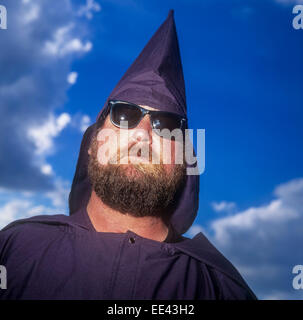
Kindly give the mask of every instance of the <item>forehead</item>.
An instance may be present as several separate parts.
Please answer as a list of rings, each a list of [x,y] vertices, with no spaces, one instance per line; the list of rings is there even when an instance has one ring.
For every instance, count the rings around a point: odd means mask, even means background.
[[[153,108],[146,105],[138,105],[148,110],[155,111],[159,111],[159,109]]]

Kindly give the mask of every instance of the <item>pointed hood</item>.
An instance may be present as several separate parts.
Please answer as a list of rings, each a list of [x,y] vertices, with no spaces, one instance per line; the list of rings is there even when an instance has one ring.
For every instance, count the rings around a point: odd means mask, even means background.
[[[124,100],[141,105],[146,105],[164,111],[173,112],[185,117],[187,116],[187,112],[184,80],[179,47],[173,13],[171,9],[167,18],[150,40],[136,59],[123,76],[109,96],[97,117],[97,122],[110,99]],[[84,134],[81,145],[80,152],[69,198],[70,215],[84,207],[86,208],[92,189],[89,181],[87,172],[88,158],[88,150],[92,135],[96,127],[96,123],[88,128]],[[171,219],[171,223],[176,230],[181,234],[185,233],[192,224],[196,216],[198,208],[199,179],[198,175],[187,176],[186,184]],[[84,222],[88,217],[83,217]]]
[[[109,99],[124,100],[137,104],[145,105],[165,111],[174,112],[186,117],[186,107],[185,88],[179,47],[173,13],[171,9],[167,18],[149,41],[137,58],[129,68],[111,93],[104,106],[106,106]]]

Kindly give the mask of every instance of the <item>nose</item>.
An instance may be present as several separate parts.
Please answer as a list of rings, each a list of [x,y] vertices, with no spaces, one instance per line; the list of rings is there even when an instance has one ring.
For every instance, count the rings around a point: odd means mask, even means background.
[[[129,129],[129,137],[131,141],[132,141],[139,142],[137,141],[144,142],[151,142],[152,136],[152,129],[150,119],[150,117],[147,113],[141,120],[138,125],[134,128],[133,129]]]

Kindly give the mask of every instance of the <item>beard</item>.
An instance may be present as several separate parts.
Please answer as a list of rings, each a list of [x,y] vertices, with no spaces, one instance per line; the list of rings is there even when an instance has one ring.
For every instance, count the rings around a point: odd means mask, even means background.
[[[121,213],[137,217],[143,217],[147,216],[158,217],[162,217],[164,220],[169,218],[177,204],[177,200],[184,186],[186,179],[186,166],[183,164],[175,164],[168,171],[164,164],[141,163],[133,164],[100,164],[97,158],[98,146],[97,139],[94,137],[91,145],[91,154],[89,158],[88,169],[88,175],[94,191],[104,204]]]

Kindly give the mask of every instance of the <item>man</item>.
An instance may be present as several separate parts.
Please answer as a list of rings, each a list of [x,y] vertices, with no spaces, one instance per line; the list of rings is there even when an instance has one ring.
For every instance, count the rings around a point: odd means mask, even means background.
[[[181,150],[181,141],[170,141],[171,157],[167,163],[163,164],[163,157],[160,156],[161,140],[153,137],[151,121],[147,117],[142,115],[140,111],[147,112],[152,111],[152,121],[166,121],[169,113],[158,112],[147,106],[142,107],[123,101],[116,102],[110,101],[110,116],[107,116],[98,133],[94,135],[88,152],[90,156],[88,167],[88,174],[93,188],[87,208],[87,212],[96,230],[110,232],[125,232],[129,229],[143,237],[163,242],[167,237],[169,220],[172,208],[177,195],[183,186],[186,175],[186,168],[184,164],[175,164],[176,149]],[[120,129],[120,120],[130,116],[129,120],[135,128],[129,129]],[[111,133],[114,140],[109,143],[107,149],[105,141],[107,137],[106,133]],[[177,130],[180,123],[181,117],[176,117]],[[98,160],[98,153],[103,146],[104,151]],[[109,153],[106,161],[105,151]],[[157,163],[153,164],[152,155]],[[109,160],[116,160],[112,165]],[[121,145],[118,149],[118,140]]]
[[[0,298],[5,299],[255,299],[255,296],[235,268],[210,243],[201,232],[192,239],[181,236],[193,224],[198,208],[199,175],[186,175],[187,164],[176,162],[175,156],[181,149],[182,140],[170,139],[171,163],[164,163],[168,152],[155,147],[165,140],[155,129],[185,130],[187,126],[185,91],[182,67],[173,15],[171,10],[168,17],[154,35],[111,93],[93,125],[86,130],[82,141],[79,157],[69,199],[70,215],[39,216],[13,222],[0,232],[0,264],[7,268],[7,290],[0,290]],[[110,134],[105,140],[104,132],[112,132],[119,143],[112,142]],[[154,163],[153,156],[159,161]]]

